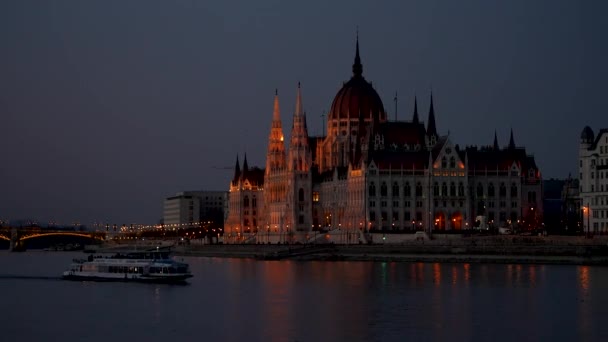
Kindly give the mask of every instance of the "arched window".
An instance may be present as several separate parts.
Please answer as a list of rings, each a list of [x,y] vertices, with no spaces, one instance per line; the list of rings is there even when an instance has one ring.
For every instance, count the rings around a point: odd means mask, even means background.
[[[249,206],[249,197],[247,196],[244,197],[244,201],[243,203],[245,208],[248,208]]]
[[[456,196],[456,187],[454,182],[451,182],[450,187],[450,196]]]
[[[303,202],[304,200],[304,190],[305,189],[301,188],[300,187],[298,197],[300,202]]]
[[[447,168],[447,161],[445,157],[446,156],[442,157],[441,166],[443,168]]]
[[[477,188],[477,195],[478,197],[482,197],[483,195],[483,185],[480,183],[478,183]]]
[[[394,197],[398,197],[399,195],[399,186],[397,182],[394,182],[392,189],[392,196]]]
[[[499,190],[499,196],[502,197],[506,197],[506,187],[504,183],[501,183]]]
[[[450,168],[455,168],[455,158],[452,156],[450,159]]]
[[[448,191],[447,184],[448,183],[444,182],[442,184],[442,189],[441,194],[442,196],[446,196],[448,195]]]
[[[518,195],[518,191],[517,186],[514,182],[511,186],[511,196],[512,198],[516,198]]]
[[[381,187],[381,196],[385,197],[386,195],[387,197],[387,186],[385,182],[382,182]]]
[[[369,186],[369,196],[371,197],[376,196],[376,188],[374,182],[371,182]]]
[[[421,197],[422,195],[422,186],[420,182],[419,181],[416,185],[416,195],[417,197]]]
[[[433,188],[433,195],[435,196],[439,196],[439,184],[436,182],[435,181]]]
[[[493,183],[489,183],[488,188],[488,197],[494,197],[495,195],[495,191]]]
[[[464,197],[464,186],[462,182],[460,182],[458,186],[458,196],[462,197],[463,195]]]
[[[252,197],[252,207],[255,207],[253,208],[257,207],[257,200],[255,195],[253,196]],[[255,223],[254,224],[255,226]]]
[[[409,197],[411,196],[411,188],[408,181],[407,183],[406,181],[404,188],[404,196]]]

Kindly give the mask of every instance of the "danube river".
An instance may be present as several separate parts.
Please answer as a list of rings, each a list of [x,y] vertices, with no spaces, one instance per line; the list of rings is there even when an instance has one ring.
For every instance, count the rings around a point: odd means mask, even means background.
[[[184,258],[191,266],[194,276],[188,285],[74,282],[60,280],[59,276],[74,257],[84,257],[83,253],[61,252],[36,252],[12,253],[0,251],[0,296],[3,310],[0,320],[1,341],[172,341],[516,341],[608,341],[608,268],[585,266],[462,264],[372,262],[325,262],[263,261],[193,257]]]

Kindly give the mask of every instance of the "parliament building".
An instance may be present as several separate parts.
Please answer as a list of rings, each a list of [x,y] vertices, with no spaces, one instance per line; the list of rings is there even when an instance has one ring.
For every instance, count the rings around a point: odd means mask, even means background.
[[[410,121],[389,121],[380,96],[364,76],[357,39],[352,76],[336,94],[327,117],[326,136],[311,136],[308,131],[306,114],[303,110],[302,89],[298,83],[293,121],[289,136],[284,135],[278,94],[275,95],[268,142],[265,168],[250,167],[245,156],[242,167],[237,156],[234,174],[229,185],[229,204],[225,224],[225,241],[242,243],[307,242],[323,233],[341,231],[350,240],[370,232],[405,233],[417,231],[454,233],[477,227],[511,227],[521,229],[534,229],[542,223],[542,176],[533,157],[515,143],[512,130],[508,146],[500,146],[495,135],[493,145],[463,148],[453,142],[449,136],[438,133],[432,93],[426,123],[420,118],[416,99]]]

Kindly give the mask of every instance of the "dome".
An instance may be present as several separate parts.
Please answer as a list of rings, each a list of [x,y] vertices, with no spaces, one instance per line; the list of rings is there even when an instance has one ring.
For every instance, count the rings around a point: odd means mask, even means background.
[[[353,65],[353,76],[338,92],[333,101],[327,121],[343,119],[359,119],[360,112],[368,122],[373,118],[381,122],[386,121],[386,114],[384,110],[383,104],[378,94],[362,75],[362,67],[359,55],[359,47],[357,38],[355,61]]]
[[[585,142],[591,143],[594,139],[594,135],[593,131],[589,126],[585,126],[581,134],[581,140]]]

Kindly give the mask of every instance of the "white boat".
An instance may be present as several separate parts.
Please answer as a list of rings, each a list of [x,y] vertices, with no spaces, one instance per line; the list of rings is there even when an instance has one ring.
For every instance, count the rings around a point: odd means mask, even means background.
[[[170,251],[163,249],[156,248],[147,250],[124,251],[117,253],[111,256],[91,255],[86,259],[74,259],[69,269],[63,273],[63,278],[69,280],[114,281],[152,282],[159,283],[182,283],[192,276],[189,269],[189,265],[185,263],[176,261],[169,257]]]

